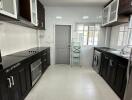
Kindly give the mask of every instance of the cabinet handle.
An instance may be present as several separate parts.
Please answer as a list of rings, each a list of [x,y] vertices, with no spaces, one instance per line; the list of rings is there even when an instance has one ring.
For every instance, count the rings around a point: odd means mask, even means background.
[[[11,88],[12,87],[11,80],[12,79],[8,78],[7,79],[9,83],[8,87]]]
[[[42,25],[43,28],[43,22],[41,23]]]
[[[17,63],[17,64],[12,67],[15,68],[16,68],[21,65],[21,63]]]
[[[111,59],[109,62],[110,66],[113,66],[112,61]]]
[[[107,59],[109,58],[105,56],[105,59]]]
[[[12,86],[16,85],[14,84],[14,80],[13,76],[10,76],[12,85]]]
[[[46,54],[47,53],[42,54],[45,56]]]

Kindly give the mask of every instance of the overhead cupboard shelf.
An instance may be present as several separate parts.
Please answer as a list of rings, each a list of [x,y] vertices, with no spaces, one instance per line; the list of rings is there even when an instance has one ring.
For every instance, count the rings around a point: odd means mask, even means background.
[[[113,0],[105,7],[104,7],[103,11],[103,15],[102,26],[113,26],[118,25],[123,23],[127,23],[129,21],[129,17],[123,14],[121,15],[119,15],[119,10],[121,13],[120,8],[120,2],[124,2],[121,0]]]
[[[32,28],[41,29],[45,30],[45,12],[44,5],[38,0],[0,0],[0,20],[9,22]]]

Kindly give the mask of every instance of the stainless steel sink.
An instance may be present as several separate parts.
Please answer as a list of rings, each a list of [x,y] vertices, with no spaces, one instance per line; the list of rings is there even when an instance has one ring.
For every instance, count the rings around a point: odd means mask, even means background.
[[[126,53],[124,54],[120,52],[122,51],[118,50],[114,50],[116,51],[109,51],[112,53],[123,57],[128,58],[130,57],[130,53]]]

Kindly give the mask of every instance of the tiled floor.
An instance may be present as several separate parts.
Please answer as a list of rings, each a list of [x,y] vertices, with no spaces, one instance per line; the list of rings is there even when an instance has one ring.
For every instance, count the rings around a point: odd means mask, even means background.
[[[106,83],[102,78],[91,69],[86,68],[82,67],[71,67],[67,65],[53,65],[55,66],[50,66],[46,72],[41,78],[40,80],[32,90],[29,94],[25,100],[120,100],[116,95]]]

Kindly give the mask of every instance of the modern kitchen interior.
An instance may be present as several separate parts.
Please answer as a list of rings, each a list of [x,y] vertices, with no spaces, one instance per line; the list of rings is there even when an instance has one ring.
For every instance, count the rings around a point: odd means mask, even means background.
[[[0,0],[0,100],[132,100],[132,30],[132,0]]]

